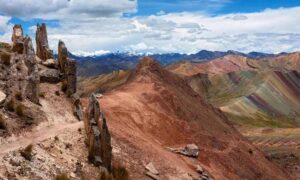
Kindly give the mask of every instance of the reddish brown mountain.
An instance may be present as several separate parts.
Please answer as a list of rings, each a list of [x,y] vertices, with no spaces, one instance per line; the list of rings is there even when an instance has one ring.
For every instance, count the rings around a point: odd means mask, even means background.
[[[145,58],[138,65],[136,70],[131,76],[126,84],[104,95],[101,101],[101,108],[105,111],[108,121],[108,125],[113,136],[114,141],[114,157],[116,161],[123,162],[129,170],[133,179],[145,179],[143,165],[153,162],[153,163],[160,173],[159,177],[163,179],[188,179],[188,174],[197,175],[195,166],[199,164],[215,179],[291,179],[282,170],[265,158],[263,154],[240,135],[220,111],[204,101],[202,97],[195,93],[187,83],[176,75],[165,70],[157,63],[153,59]],[[184,157],[169,151],[166,147],[177,147],[192,143],[196,144],[200,149],[200,156],[196,159]]]

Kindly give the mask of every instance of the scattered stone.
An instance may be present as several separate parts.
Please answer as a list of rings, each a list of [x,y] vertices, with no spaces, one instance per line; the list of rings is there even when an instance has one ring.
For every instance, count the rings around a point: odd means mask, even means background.
[[[157,180],[159,177],[157,175],[153,174],[152,173],[148,171],[149,172],[145,172],[145,174],[149,177],[154,180]]]
[[[158,175],[159,173],[151,161],[150,163],[148,163],[145,167],[146,170],[153,174]]]
[[[41,25],[37,24],[36,39],[36,45],[37,55],[40,59],[44,61],[48,59],[54,58],[53,53],[53,51],[49,49],[47,33],[46,24],[44,23]]]
[[[199,149],[197,145],[193,144],[188,144],[184,149],[180,151],[180,154],[191,157],[197,158],[199,154]]]
[[[21,159],[17,157],[12,157],[9,162],[12,166],[20,166],[22,162],[22,159]]]
[[[39,72],[40,78],[41,83],[45,82],[52,83],[57,83],[61,81],[60,74],[60,72],[58,70],[54,69],[45,69],[43,70],[42,70]]]
[[[193,144],[189,144],[187,145],[183,148],[175,148],[167,147],[167,149],[175,153],[181,154],[186,156],[191,157],[197,158],[199,154],[199,149],[197,145]]]
[[[5,101],[6,97],[6,94],[2,91],[0,89],[0,104],[1,104]]]
[[[98,98],[102,98],[104,96],[102,94],[98,93],[94,95],[96,96],[94,97]]]
[[[203,169],[200,165],[196,165],[196,170],[199,174],[203,174],[204,170]]]
[[[70,177],[75,178],[76,176],[76,174],[72,172],[70,173]]]

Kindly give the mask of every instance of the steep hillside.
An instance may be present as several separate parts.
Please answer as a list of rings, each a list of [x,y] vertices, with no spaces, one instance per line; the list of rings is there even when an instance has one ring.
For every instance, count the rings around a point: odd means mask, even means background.
[[[300,70],[299,65],[300,57],[300,53],[293,53],[289,54],[283,54],[277,57],[265,58],[258,60],[253,60],[238,56],[228,56],[207,62],[192,64],[180,63],[167,68],[186,79],[195,92],[202,95],[216,107],[223,111],[229,120],[234,123],[240,132],[267,154],[268,158],[277,163],[287,171],[300,178],[300,174],[298,167],[300,164],[299,138],[300,100],[300,78],[299,74]]]
[[[282,127],[290,127],[299,126],[300,90],[300,74],[296,71],[285,72],[277,71],[267,71],[263,72],[253,71],[239,71],[225,74],[205,76],[196,75],[189,78],[189,83],[194,90],[205,95],[208,100],[228,115],[232,121],[233,120],[238,124],[259,126]]]
[[[85,96],[89,95],[93,93],[103,93],[105,92],[113,89],[120,85],[125,83],[130,75],[131,72],[129,71],[117,70],[119,71],[113,71],[112,73],[99,75],[100,76],[85,78],[81,78],[78,83],[79,83],[79,87],[83,92],[83,96]]]
[[[185,81],[173,74],[161,68],[160,65],[151,59],[146,58],[141,61],[136,70],[130,77],[127,83],[116,89],[104,95],[101,100],[101,106],[105,112],[115,140],[119,146],[119,152],[115,154],[115,158],[120,159],[127,167],[132,174],[133,179],[146,179],[142,175],[144,170],[143,165],[152,162],[158,170],[160,179],[188,179],[188,173],[193,176],[197,175],[195,166],[199,164],[207,171],[209,175],[215,179],[290,179],[287,174],[283,173],[278,167],[265,158],[261,152],[246,141],[230,124],[222,113],[211,105],[206,103],[203,98],[193,91]],[[184,157],[169,151],[167,147],[173,148],[187,145],[187,144],[195,143],[200,149],[200,153],[197,159]]]

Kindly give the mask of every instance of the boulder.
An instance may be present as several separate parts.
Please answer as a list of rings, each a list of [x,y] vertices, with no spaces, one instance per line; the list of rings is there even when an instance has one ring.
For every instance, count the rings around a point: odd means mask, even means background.
[[[54,58],[53,53],[53,51],[49,49],[47,33],[46,24],[44,23],[41,25],[37,24],[36,39],[36,47],[37,55],[41,60],[45,61],[45,60]]]
[[[204,172],[203,168],[199,165],[196,165],[196,171],[200,174],[202,174]]]
[[[196,157],[194,158],[198,157],[199,153],[199,149],[197,145],[193,144],[188,144],[184,149],[180,151],[180,155],[181,154],[191,157]]]
[[[151,161],[150,163],[148,163],[145,167],[146,170],[153,174],[158,175],[159,173]]]
[[[6,98],[6,94],[2,91],[0,89],[0,104],[4,103]]]
[[[43,84],[43,82],[53,83],[57,83],[61,81],[61,79],[60,72],[58,70],[54,69],[44,69],[39,72],[40,80]]]
[[[57,64],[55,60],[53,59],[47,59],[46,61],[42,61],[42,63],[40,63],[49,68],[57,68]]]
[[[145,174],[149,177],[154,180],[156,180],[160,177],[158,177],[159,173],[152,162],[148,163],[145,167],[146,171]]]
[[[157,180],[159,178],[158,175],[152,174],[152,173],[148,171],[144,173],[149,177],[154,180]]]

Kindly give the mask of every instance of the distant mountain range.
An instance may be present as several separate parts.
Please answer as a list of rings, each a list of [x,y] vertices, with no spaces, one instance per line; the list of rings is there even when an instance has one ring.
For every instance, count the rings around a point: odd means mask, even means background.
[[[79,66],[78,67],[78,75],[87,77],[88,76],[94,76],[105,73],[109,73],[115,70],[120,70],[120,69],[124,70],[133,69],[136,65],[141,57],[146,56],[142,54],[122,53],[109,53],[97,56],[78,56],[70,53],[70,57],[78,61]],[[184,60],[195,62],[207,61],[210,60],[226,56],[227,55],[238,55],[254,59],[269,58],[288,53],[270,54],[258,52],[243,53],[236,51],[232,51],[232,50],[224,52],[220,51],[214,51],[202,50],[197,53],[193,54],[167,53],[168,54],[157,54],[147,55],[154,58],[161,64],[164,66]]]

